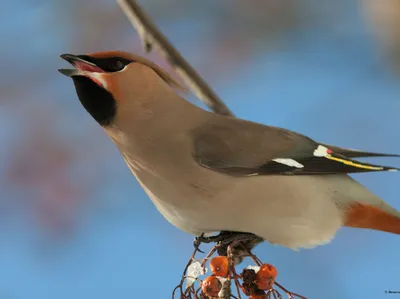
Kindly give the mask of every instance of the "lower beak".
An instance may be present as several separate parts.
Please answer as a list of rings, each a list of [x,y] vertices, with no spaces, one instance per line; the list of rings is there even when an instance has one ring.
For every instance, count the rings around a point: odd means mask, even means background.
[[[82,75],[82,74],[79,70],[73,69],[58,69],[58,70],[60,73],[69,77]]]
[[[70,63],[76,68],[74,69],[59,69],[58,71],[64,75],[68,76],[69,77],[83,75],[84,72],[98,72],[103,73],[104,71],[100,68],[91,62],[87,61],[83,59],[78,56],[70,54],[64,54],[60,56],[60,57]]]

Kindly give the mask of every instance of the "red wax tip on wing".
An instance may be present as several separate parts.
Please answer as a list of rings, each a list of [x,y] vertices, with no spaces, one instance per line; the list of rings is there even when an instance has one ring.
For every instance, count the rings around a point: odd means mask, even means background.
[[[333,152],[332,150],[328,149],[327,148],[327,153],[330,154],[334,153]]]
[[[369,205],[357,204],[349,208],[347,212],[347,216],[345,221],[344,226],[360,228],[365,228],[388,232],[398,234],[400,234],[400,218],[396,216],[384,211],[377,207]]]

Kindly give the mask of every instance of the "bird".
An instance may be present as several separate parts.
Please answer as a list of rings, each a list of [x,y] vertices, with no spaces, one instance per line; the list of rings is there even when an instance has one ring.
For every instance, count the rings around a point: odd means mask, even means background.
[[[399,155],[369,152],[339,147],[316,141],[302,134],[286,129],[214,113],[201,108],[185,99],[185,88],[161,67],[143,57],[131,53],[113,50],[80,55],[64,54],[60,57],[70,63],[74,68],[58,70],[72,79],[78,98],[85,109],[102,128],[117,148],[130,170],[155,206],[168,222],[179,229],[195,236],[223,231],[241,232],[253,234],[266,241],[296,250],[307,249],[330,243],[342,227],[369,229],[400,235],[400,212],[348,175],[355,173],[387,171],[396,172],[399,168],[359,162],[356,158],[388,156],[399,157]]]

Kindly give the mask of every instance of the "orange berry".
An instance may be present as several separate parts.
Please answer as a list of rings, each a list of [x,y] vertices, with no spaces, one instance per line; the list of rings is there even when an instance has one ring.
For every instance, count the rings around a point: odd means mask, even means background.
[[[267,264],[263,264],[260,268],[256,275],[256,277],[255,282],[258,288],[262,290],[267,290],[271,289],[277,275],[277,271],[275,267],[273,265]]]
[[[267,278],[257,281],[256,282],[257,287],[261,290],[270,290],[272,288],[274,281],[272,278]]]
[[[218,278],[214,276],[210,276],[203,280],[203,281],[201,284],[202,290],[204,294],[210,297],[218,297],[218,294],[222,287],[222,285]]]
[[[228,258],[224,256],[219,256],[215,257],[211,260],[210,265],[211,272],[216,276],[227,277],[228,275],[228,271],[229,265]]]
[[[277,275],[277,270],[273,265],[269,264],[263,264],[260,268],[257,274],[260,273],[268,273],[268,275],[272,275],[274,278],[275,279]]]

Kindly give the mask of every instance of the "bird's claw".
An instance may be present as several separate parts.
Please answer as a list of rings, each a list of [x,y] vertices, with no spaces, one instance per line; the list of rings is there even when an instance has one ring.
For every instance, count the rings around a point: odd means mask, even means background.
[[[215,236],[206,237],[205,238],[204,233],[199,236],[195,237],[193,245],[199,252],[204,253],[203,251],[199,249],[200,245],[203,243],[209,244],[214,242],[215,243],[220,242],[222,238],[221,235],[222,231],[221,233]]]
[[[195,237],[193,243],[193,245],[197,251],[201,253],[206,253],[200,249],[200,246],[202,242],[199,238],[201,237]]]
[[[263,240],[257,236],[253,234],[249,233],[233,232],[227,231],[221,231],[218,235],[214,236],[206,237],[203,234],[197,237],[195,237],[193,245],[199,252],[204,253],[199,247],[202,243],[218,243],[219,246],[218,251],[220,255],[224,255],[228,246],[230,245],[234,246],[239,244],[237,243],[242,243],[250,249]]]

